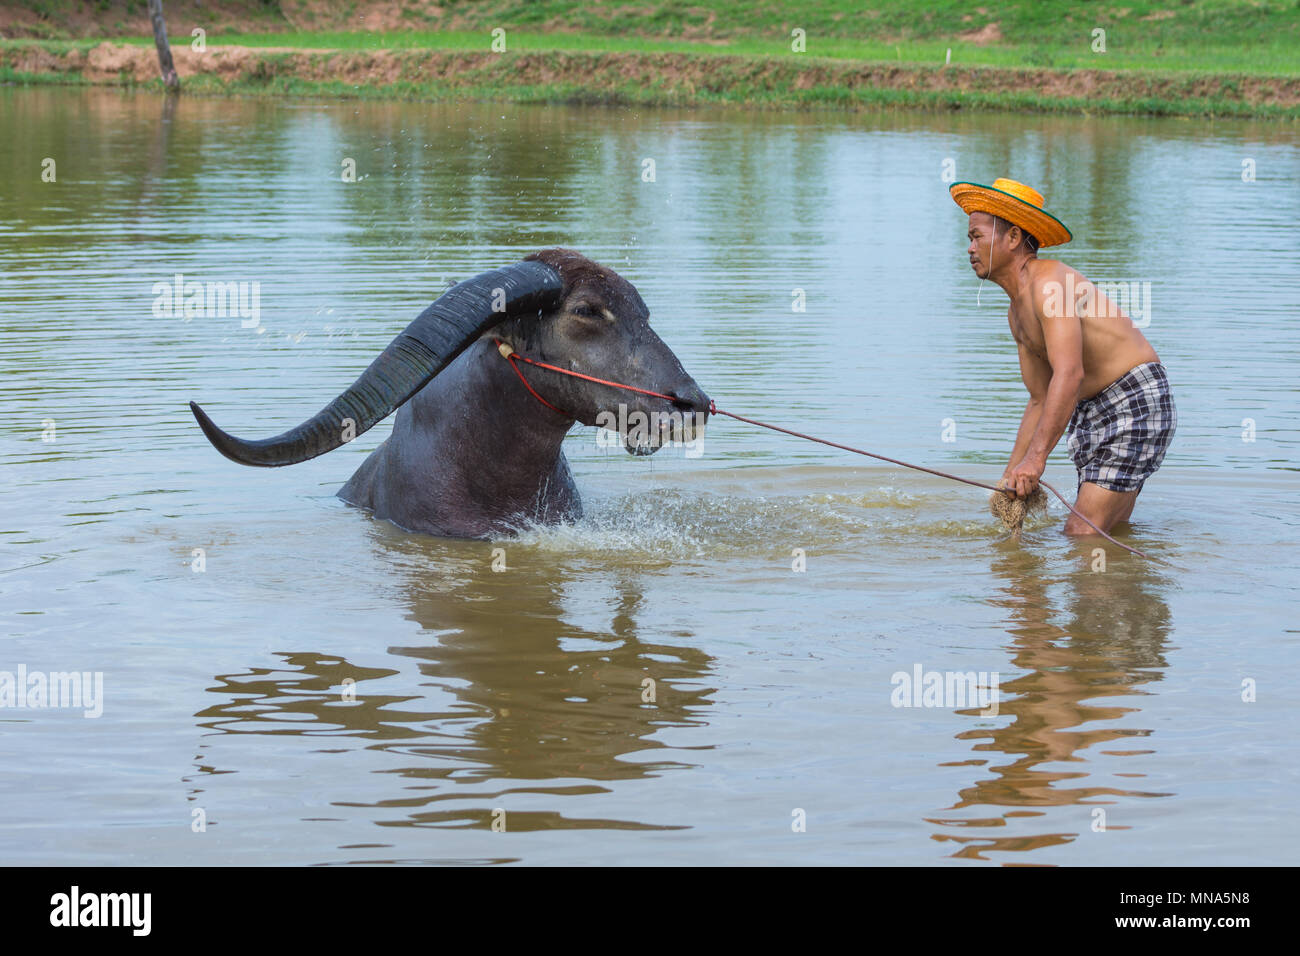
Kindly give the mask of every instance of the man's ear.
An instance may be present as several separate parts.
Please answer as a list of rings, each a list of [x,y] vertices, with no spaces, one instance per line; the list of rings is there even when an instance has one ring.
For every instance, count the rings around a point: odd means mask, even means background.
[[[1007,239],[1009,244],[1009,248],[1013,250],[1019,248],[1023,241],[1024,231],[1017,225],[1013,224],[1007,231]]]

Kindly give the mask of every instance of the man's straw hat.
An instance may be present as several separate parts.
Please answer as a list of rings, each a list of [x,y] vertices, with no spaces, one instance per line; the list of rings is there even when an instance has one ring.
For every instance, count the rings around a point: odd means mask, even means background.
[[[991,186],[968,182],[955,182],[950,187],[950,194],[965,213],[983,212],[998,216],[1019,226],[1037,239],[1042,247],[1064,244],[1073,239],[1070,230],[1054,216],[1043,209],[1044,196],[1031,187],[1007,178],[997,178]]]

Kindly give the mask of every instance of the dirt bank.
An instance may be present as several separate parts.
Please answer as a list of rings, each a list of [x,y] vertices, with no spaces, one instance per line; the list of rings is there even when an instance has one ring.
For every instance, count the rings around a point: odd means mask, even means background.
[[[926,66],[799,58],[770,58],[682,53],[484,52],[411,50],[339,51],[278,48],[212,47],[202,54],[180,44],[172,49],[183,82],[196,91],[312,93],[441,98],[459,95],[505,99],[688,105],[713,101],[765,107],[902,105],[971,106],[1199,115],[1214,114],[1300,118],[1300,78],[1212,74]],[[104,43],[88,50],[60,50],[49,44],[11,44],[0,47],[0,63],[11,80],[139,84],[157,81],[158,67],[153,47]]]

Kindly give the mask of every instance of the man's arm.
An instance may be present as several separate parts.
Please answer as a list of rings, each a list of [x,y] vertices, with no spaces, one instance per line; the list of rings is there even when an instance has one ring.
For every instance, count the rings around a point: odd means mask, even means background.
[[[1037,422],[1023,456],[1006,476],[1007,485],[1015,490],[1017,496],[1026,497],[1034,491],[1046,466],[1047,458],[1065,430],[1077,404],[1079,388],[1084,378],[1082,355],[1082,327],[1072,300],[1063,302],[1062,315],[1046,315],[1042,307],[1044,289],[1038,288],[1033,291],[1035,315],[1039,318],[1051,372],[1051,377]],[[1043,279],[1064,283],[1065,266],[1060,265]]]
[[[1009,459],[1002,476],[1003,482],[1007,482],[1009,474],[1025,455],[1041,414],[1043,402],[1050,384],[1051,368],[1022,344],[1017,342],[1022,379],[1030,395],[1023,414]]]

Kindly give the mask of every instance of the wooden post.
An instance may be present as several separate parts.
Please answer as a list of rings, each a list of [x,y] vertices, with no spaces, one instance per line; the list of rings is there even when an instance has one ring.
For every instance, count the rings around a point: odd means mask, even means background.
[[[148,4],[158,56],[161,74],[168,91],[179,91],[179,78],[174,65],[168,41],[161,0],[148,0]]]

